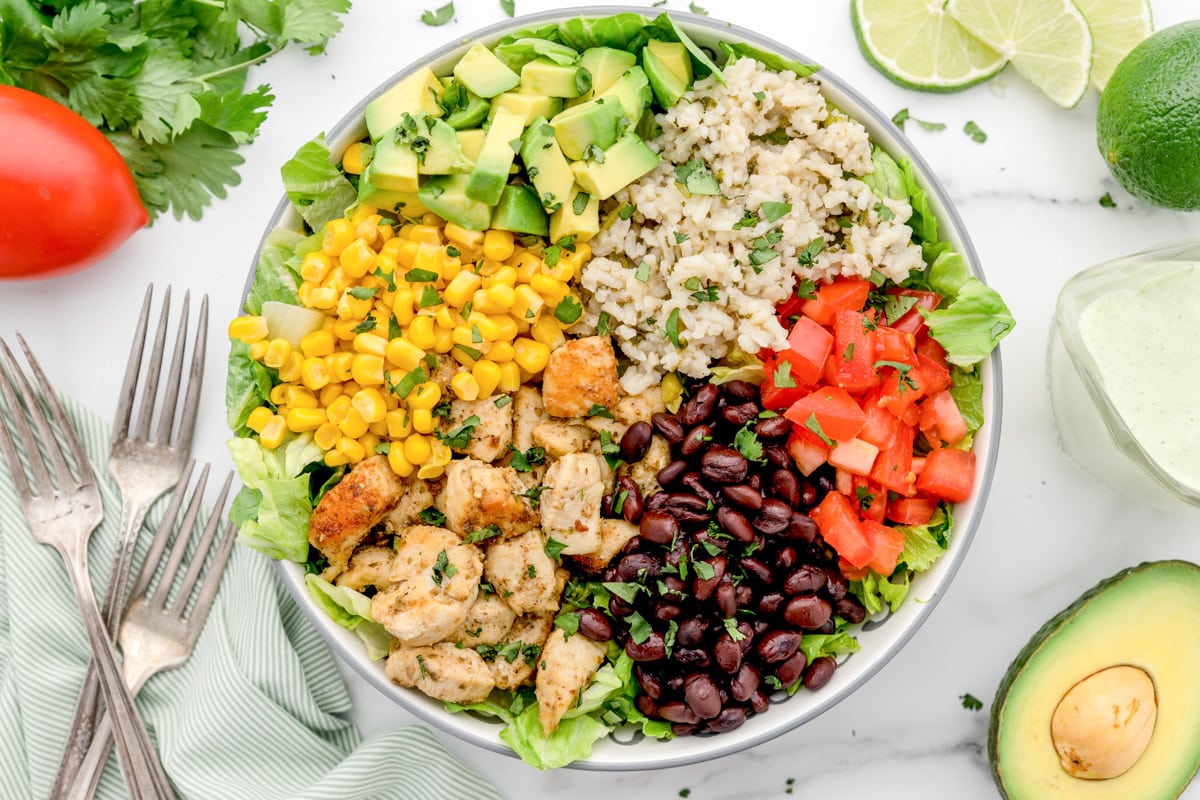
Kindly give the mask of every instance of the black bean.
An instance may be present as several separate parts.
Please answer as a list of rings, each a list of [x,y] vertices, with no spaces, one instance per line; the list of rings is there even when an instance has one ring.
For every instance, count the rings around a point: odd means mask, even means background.
[[[734,637],[737,643],[742,649],[745,654],[755,643],[757,635],[761,632],[758,628],[758,622],[753,624],[747,621],[743,620],[736,625],[736,629],[740,638]],[[762,621],[765,631],[767,623]]]
[[[710,656],[707,650],[703,648],[681,648],[676,649],[672,655],[673,660],[679,664],[702,669],[706,669],[710,666],[711,660]]]
[[[677,631],[676,641],[679,646],[686,647],[695,646],[701,642],[708,627],[708,622],[702,618],[696,617],[690,617],[679,623]]]
[[[798,594],[790,599],[784,609],[783,615],[786,622],[795,627],[812,630],[820,627],[830,618],[832,611],[830,604],[822,598],[814,594]]]
[[[736,595],[736,588],[727,574],[715,591],[715,596],[716,604],[723,618],[730,619],[736,614],[738,606]]]
[[[678,492],[664,493],[659,492],[653,497],[664,497],[662,508],[654,510],[662,510],[672,515],[680,522],[699,522],[708,520],[711,515],[708,501],[696,495]]]
[[[764,499],[762,508],[758,515],[753,521],[753,527],[765,534],[772,535],[779,534],[788,529],[792,513],[791,508],[783,501],[768,497]]]
[[[789,545],[785,545],[776,550],[775,562],[778,566],[784,569],[789,569],[797,563],[798,557],[796,549]]]
[[[736,586],[736,597],[737,605],[742,608],[750,608],[753,603],[755,595],[754,591],[750,586],[745,583],[741,583]]]
[[[683,425],[674,415],[660,412],[652,415],[651,420],[652,427],[671,444],[678,444],[684,439],[685,429]]]
[[[690,466],[687,461],[680,459],[672,462],[657,472],[656,479],[659,484],[665,487],[674,483],[684,474],[688,471]]]
[[[690,430],[683,441],[680,446],[680,452],[683,456],[688,457],[692,456],[704,449],[711,440],[713,433],[712,428],[708,425],[704,424],[700,424]]]
[[[778,469],[771,476],[769,492],[793,508],[800,506],[801,499],[800,482],[791,470],[783,469]]]
[[[839,600],[846,596],[849,586],[848,581],[840,571],[835,568],[830,568],[825,570],[827,578],[825,593],[829,599],[834,601]]]
[[[761,493],[747,484],[735,484],[721,487],[721,494],[730,502],[747,509],[756,511],[761,509],[763,499]]]
[[[791,657],[798,649],[801,639],[801,634],[795,631],[780,629],[772,629],[765,632],[758,640],[755,650],[759,658],[765,663],[778,663]]]
[[[763,561],[757,558],[751,557],[741,558],[741,563],[744,571],[747,575],[762,584],[767,585],[771,584],[773,578],[773,574],[769,566]]]
[[[648,511],[643,514],[639,524],[639,530],[640,538],[651,543],[661,545],[669,545],[679,532],[679,524],[675,517],[666,512],[660,511]]]
[[[661,711],[657,702],[647,694],[638,694],[635,698],[635,705],[637,709],[647,716],[656,717],[660,715]]]
[[[732,448],[721,446],[712,446],[704,453],[701,459],[701,471],[708,479],[721,484],[734,484],[739,483],[745,479],[749,471],[749,463],[745,456]]]
[[[747,480],[746,483],[749,487],[761,494],[763,486],[762,485],[762,478],[760,474],[756,473],[752,473]],[[758,507],[761,508],[761,503]]]
[[[790,516],[787,528],[784,534],[785,537],[811,544],[816,541],[819,532],[817,527],[810,517],[799,511],[793,511]]]
[[[661,574],[662,564],[660,560],[654,556],[646,553],[635,553],[624,557],[618,564],[618,575],[622,581],[629,582],[637,581],[644,577],[654,578]]]
[[[711,577],[701,578],[698,573],[693,580],[692,593],[696,600],[703,602],[710,598],[724,575],[726,567],[726,559],[724,555],[718,555],[709,560],[701,562],[708,564],[712,572]]]
[[[723,530],[741,542],[748,543],[754,541],[755,535],[753,527],[742,513],[728,506],[722,506],[717,509],[717,522]]]
[[[579,621],[578,632],[590,639],[600,642],[608,641],[613,638],[613,627],[608,617],[599,610],[594,608],[584,608],[579,613]]]
[[[790,468],[792,465],[791,457],[784,445],[776,444],[766,444],[764,447],[764,455],[771,464],[779,468]]]
[[[665,589],[662,596],[668,596],[672,594],[682,597],[686,588],[686,584],[679,578],[673,575],[669,575],[661,580],[662,585]]]
[[[660,706],[658,716],[669,721],[686,724],[695,724],[700,718],[689,706],[682,702],[678,701],[665,703]]]
[[[600,511],[602,517],[609,518],[613,517],[613,510],[614,496],[611,494],[602,495]]]
[[[654,608],[652,612],[653,617],[664,622],[668,622],[682,615],[683,609],[678,605],[670,603],[659,603]]]
[[[756,713],[764,713],[769,709],[770,703],[769,696],[764,692],[760,690],[755,692],[749,699],[749,703],[752,709]]]
[[[809,476],[810,480],[814,480],[819,493],[823,495],[833,491],[836,487],[834,476],[827,470],[818,470]]]
[[[780,664],[776,669],[776,677],[785,689],[802,678],[807,663],[807,659],[803,651],[798,651]]]
[[[706,504],[715,504],[717,498],[708,487],[703,477],[699,472],[689,471],[683,475],[680,481],[682,487],[688,490],[704,500]]]
[[[724,383],[722,387],[726,394],[739,400],[755,401],[756,405],[760,397],[760,388],[756,385],[747,381],[739,380],[734,380]]]
[[[618,493],[624,491],[624,498],[621,504],[620,515],[628,522],[637,525],[644,511],[644,502],[640,487],[629,476],[622,476],[618,482]]]
[[[700,726],[697,724],[693,724],[673,723],[671,726],[672,734],[677,737],[684,737],[692,735],[698,731]]]
[[[664,688],[663,682],[660,676],[647,669],[641,664],[634,664],[633,673],[638,684],[644,693],[656,701],[661,698]]]
[[[817,489],[808,480],[801,483],[801,504],[805,507],[811,507],[816,504],[818,495]]]
[[[790,433],[792,426],[792,422],[783,416],[776,416],[759,421],[755,426],[754,430],[757,436],[764,439],[776,439],[784,437]]]
[[[776,592],[769,592],[761,597],[758,602],[757,609],[758,614],[766,616],[771,616],[777,614],[782,608],[786,598],[782,593]]]
[[[610,599],[608,608],[611,614],[615,617],[626,617],[632,614],[635,610],[633,606],[618,596],[613,595]]]
[[[739,707],[726,707],[716,717],[708,722],[705,729],[714,733],[722,733],[731,731],[741,726],[746,720],[747,715],[745,710]]]
[[[833,613],[837,616],[841,617],[852,624],[857,624],[863,622],[866,616],[866,610],[860,601],[855,597],[851,595],[847,595],[833,602]]]
[[[719,690],[716,684],[710,676],[704,673],[694,673],[686,678],[684,684],[684,694],[687,705],[699,718],[710,719],[717,716],[721,710],[721,700]]]
[[[637,643],[631,638],[625,643],[625,650],[632,660],[639,662],[656,661],[665,658],[666,652],[664,639],[660,633],[653,630],[642,643]]]
[[[811,593],[816,592],[823,588],[826,583],[826,570],[810,565],[802,565],[789,573],[785,579],[783,586],[784,591],[789,594]]]
[[[684,404],[679,413],[679,417],[684,426],[689,428],[709,420],[714,412],[720,393],[719,389],[711,384],[705,384],[699,388],[693,396]]]
[[[742,663],[730,681],[730,694],[733,699],[739,702],[746,702],[758,689],[761,678],[759,671],[750,663]]]
[[[713,657],[718,667],[726,673],[732,674],[738,671],[742,664],[742,650],[738,644],[734,642],[727,632],[719,636],[713,646]]]
[[[824,686],[832,677],[837,665],[834,659],[828,656],[822,656],[815,659],[807,669],[804,675],[804,688],[814,691]]]
[[[735,427],[740,427],[758,416],[759,411],[758,404],[751,402],[729,405],[722,409],[720,415],[723,420],[728,424]]]
[[[620,439],[619,444],[621,458],[628,463],[635,463],[643,458],[651,442],[653,430],[650,424],[644,421],[637,421],[628,427]]]

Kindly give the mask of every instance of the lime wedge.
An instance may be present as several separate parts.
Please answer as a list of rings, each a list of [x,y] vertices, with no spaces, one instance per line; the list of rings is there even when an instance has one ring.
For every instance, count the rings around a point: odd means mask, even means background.
[[[869,62],[889,79],[905,87],[928,91],[946,92],[959,90],[983,81],[1000,71],[1007,61],[1004,57],[969,34],[943,10],[943,0],[851,0],[851,17],[860,48]]]
[[[1008,58],[1019,73],[1034,84],[1056,103],[1065,108],[1072,108],[1081,100],[1089,85],[1093,48],[1092,36],[1083,15],[1071,0],[1037,0],[1033,2],[1008,2],[1004,0],[948,0],[946,9],[967,31]]]
[[[1074,0],[1088,24],[1093,38],[1094,47],[1090,83],[1098,90],[1102,90],[1118,64],[1130,50],[1153,32],[1152,18],[1149,0]]]

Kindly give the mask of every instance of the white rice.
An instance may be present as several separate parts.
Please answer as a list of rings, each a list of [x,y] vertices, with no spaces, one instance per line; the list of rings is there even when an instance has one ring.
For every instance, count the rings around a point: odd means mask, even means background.
[[[651,144],[663,158],[655,170],[616,194],[605,206],[614,222],[590,242],[594,256],[583,270],[581,280],[586,302],[579,328],[595,329],[603,312],[616,344],[631,364],[620,379],[625,392],[640,393],[672,370],[699,379],[734,347],[748,353],[785,346],[787,331],[777,322],[773,307],[791,294],[798,276],[816,281],[839,275],[869,276],[873,269],[898,282],[923,265],[920,248],[910,242],[908,202],[881,199],[893,215],[880,219],[880,200],[859,177],[871,172],[871,144],[863,126],[828,106],[815,80],[769,71],[753,59],[741,59],[724,68],[725,87],[711,77],[700,80],[670,111],[657,117],[664,134]],[[676,167],[696,158],[704,162],[719,181],[722,196],[684,195],[676,181]],[[769,247],[780,255],[755,269],[750,260],[754,240],[775,230],[782,236]],[[791,212],[770,223],[759,211],[764,202],[791,203]],[[825,248],[808,268],[797,260],[808,244],[821,237]],[[696,300],[694,279],[716,287],[717,301]],[[678,308],[679,349],[665,335],[667,321]],[[780,129],[786,133],[787,144],[771,144],[757,139]],[[618,219],[613,210],[626,203],[637,207],[629,220]],[[733,229],[747,211],[758,217],[756,225]],[[649,267],[644,283],[638,276],[642,262]]]

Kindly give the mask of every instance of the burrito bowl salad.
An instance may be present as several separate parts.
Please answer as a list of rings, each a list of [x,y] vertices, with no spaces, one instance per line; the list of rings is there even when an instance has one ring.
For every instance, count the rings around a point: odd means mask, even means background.
[[[938,235],[938,222],[909,162],[873,146],[864,127],[825,99],[811,68],[737,42],[703,51],[669,18],[626,14],[540,26],[469,47],[447,75],[416,68],[366,105],[362,138],[335,154],[318,136],[281,169],[288,195],[303,224],[268,233],[240,317],[232,321],[227,397],[232,453],[244,485],[232,512],[242,542],[272,557],[304,564],[312,601],[356,635],[392,681],[444,702],[446,710],[496,717],[501,740],[539,769],[587,758],[595,741],[619,728],[657,739],[728,732],[798,690],[819,691],[857,644],[858,624],[902,603],[912,576],[936,562],[951,537],[953,504],[969,497],[975,480],[974,434],[983,423],[980,364],[1014,324],[1006,306]]]

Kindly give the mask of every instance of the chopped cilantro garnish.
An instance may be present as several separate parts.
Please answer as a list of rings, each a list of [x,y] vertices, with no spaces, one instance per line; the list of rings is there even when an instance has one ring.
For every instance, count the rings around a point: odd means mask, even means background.
[[[454,3],[452,1],[434,10],[427,10],[422,13],[420,17],[420,21],[427,25],[435,27],[442,26],[451,20],[455,13]]]
[[[666,337],[676,349],[682,349],[682,345],[679,338],[679,309],[677,308],[671,311],[667,319],[664,331]]]
[[[566,544],[557,540],[549,536],[544,546],[544,551],[546,555],[552,559],[558,560],[562,552],[567,546]]]
[[[545,450],[540,447],[532,447],[523,452],[510,444],[509,449],[512,453],[511,465],[517,472],[532,472],[534,466],[539,465],[545,462]]]
[[[645,283],[649,283],[650,267],[648,263],[642,260],[639,264],[635,273],[635,278],[639,281]]]
[[[385,373],[385,384],[393,394],[402,399],[406,398],[411,391],[417,386],[427,380],[427,374],[423,368],[418,367],[408,373],[395,384],[389,383],[389,375]]]
[[[963,708],[974,711],[980,711],[983,707],[983,703],[972,695],[967,693],[960,696]]]
[[[554,312],[555,318],[566,325],[571,325],[578,321],[583,312],[583,308],[580,302],[572,295],[567,295],[564,299],[557,304]]]
[[[706,164],[698,159],[692,159],[684,164],[676,167],[676,181],[684,185],[688,193],[695,195],[707,195],[716,196],[721,194],[719,183]]]
[[[356,286],[347,290],[348,294],[352,297],[359,300],[367,300],[372,298],[377,294],[378,290],[377,288],[369,288],[360,286]]]
[[[425,286],[423,290],[418,304],[421,309],[442,304],[444,301],[435,288],[431,286]]]
[[[791,362],[783,359],[776,367],[772,377],[775,388],[794,388],[798,385],[791,373]]]
[[[462,449],[468,446],[476,428],[482,423],[478,415],[471,415],[458,427],[445,434],[435,430],[435,436],[441,440],[446,446],[452,449]]]
[[[577,215],[582,215],[586,209],[591,198],[589,193],[585,192],[578,192],[575,196],[572,203],[572,210]]]
[[[441,550],[438,554],[432,569],[432,579],[437,586],[442,586],[443,580],[452,578],[457,574],[458,570],[449,560],[445,550]]]
[[[968,120],[963,129],[963,132],[968,135],[971,139],[977,143],[984,143],[987,139],[987,134],[972,120]]]
[[[495,537],[501,535],[502,531],[495,523],[487,525],[483,528],[469,532],[464,538],[464,542],[469,543],[476,543],[490,539]]]
[[[437,527],[443,527],[446,522],[446,515],[435,507],[431,505],[419,512],[417,517],[426,524]]]
[[[792,204],[785,202],[778,202],[768,201],[761,204],[761,211],[768,222],[775,222],[792,211]]]
[[[832,446],[834,443],[832,439],[827,436],[813,411],[805,422],[805,427],[815,434],[827,445]]]
[[[410,283],[428,283],[437,281],[440,276],[437,272],[424,269],[412,269],[405,273],[405,280]]]
[[[595,416],[613,420],[614,416],[606,407],[594,402],[584,416]]]

